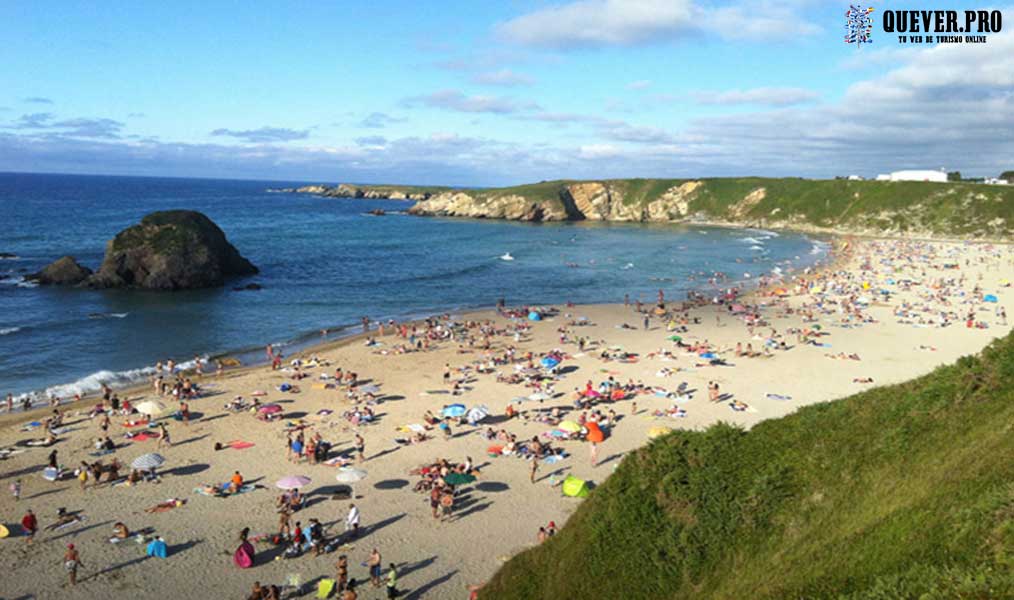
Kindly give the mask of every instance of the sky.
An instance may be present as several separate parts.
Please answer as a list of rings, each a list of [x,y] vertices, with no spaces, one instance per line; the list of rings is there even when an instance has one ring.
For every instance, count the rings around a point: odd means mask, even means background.
[[[0,171],[492,186],[561,178],[738,176],[742,175],[828,177],[915,168],[959,170],[966,176],[993,176],[1014,167],[1014,8],[973,2],[874,2],[872,44],[844,44],[846,2],[822,0],[532,0],[408,2],[290,1],[59,2],[0,2]],[[882,29],[884,10],[1001,9],[1005,28],[982,44],[903,44]]]

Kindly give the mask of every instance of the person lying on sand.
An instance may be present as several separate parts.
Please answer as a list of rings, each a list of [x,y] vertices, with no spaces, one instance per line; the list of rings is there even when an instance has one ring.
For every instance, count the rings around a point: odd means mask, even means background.
[[[83,516],[76,514],[72,514],[67,512],[66,508],[61,507],[58,510],[56,521],[46,526],[45,531],[53,531],[61,528],[67,525],[75,523],[83,520]]]

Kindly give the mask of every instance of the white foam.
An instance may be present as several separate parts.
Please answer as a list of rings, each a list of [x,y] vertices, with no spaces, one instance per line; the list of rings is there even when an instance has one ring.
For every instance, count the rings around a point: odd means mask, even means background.
[[[138,383],[155,373],[155,369],[151,367],[115,372],[107,370],[102,370],[91,374],[72,383],[48,387],[41,395],[46,397],[66,399],[71,398],[78,394],[83,395],[100,391],[103,385],[111,387],[123,387]]]
[[[8,328],[0,328],[0,335],[9,335],[17,332],[21,330],[21,327],[10,327]]]

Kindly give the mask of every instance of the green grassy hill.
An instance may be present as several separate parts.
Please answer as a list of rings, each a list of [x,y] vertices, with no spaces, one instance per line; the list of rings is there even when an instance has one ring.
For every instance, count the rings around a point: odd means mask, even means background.
[[[538,204],[545,209],[541,212],[577,220],[588,218],[623,221],[696,220],[760,226],[822,229],[840,232],[906,234],[1002,239],[1014,237],[1014,187],[967,183],[893,182],[744,177],[692,179],[631,179],[588,181],[557,180],[502,188],[484,188],[453,190],[455,195],[467,194],[472,200],[466,209],[456,204],[455,210],[474,216],[502,217],[493,209],[508,197],[520,204]],[[445,214],[441,193],[415,206],[417,214]],[[596,214],[583,214],[570,198],[581,195],[597,198]],[[490,207],[490,215],[483,215],[484,207]],[[528,214],[523,209],[509,214]]]
[[[1014,336],[993,342],[979,357],[968,357],[909,383],[870,390],[838,401],[807,407],[792,415],[760,423],[749,432],[721,424],[702,432],[674,432],[627,456],[615,473],[588,497],[556,537],[509,560],[480,594],[481,599],[746,599],[825,598],[867,600],[895,598],[950,599],[1014,598]]]

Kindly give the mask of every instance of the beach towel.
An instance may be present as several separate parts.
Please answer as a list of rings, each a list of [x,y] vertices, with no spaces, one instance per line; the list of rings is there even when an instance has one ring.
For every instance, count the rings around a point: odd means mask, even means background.
[[[234,441],[228,442],[227,446],[233,449],[240,450],[249,448],[255,446],[256,443],[244,441],[236,440]]]
[[[336,582],[334,579],[324,578],[318,583],[318,587],[316,595],[316,599],[326,599],[332,594],[335,588]]]
[[[765,396],[770,399],[784,401],[793,399],[792,397],[787,395],[769,393]]]
[[[149,508],[145,509],[145,513],[157,513],[166,512],[175,508],[182,506],[186,503],[185,499],[173,498]]]
[[[252,491],[257,487],[251,484],[242,485],[236,492],[227,492],[215,494],[208,491],[202,486],[193,488],[192,492],[209,497],[225,498]],[[225,483],[218,487],[223,490],[223,487],[228,487],[229,483]]]
[[[148,432],[141,432],[128,438],[132,441],[145,441],[153,439],[157,439],[160,437],[160,433]]]

